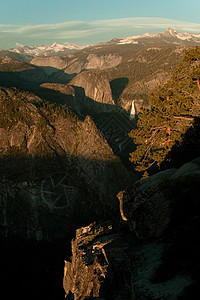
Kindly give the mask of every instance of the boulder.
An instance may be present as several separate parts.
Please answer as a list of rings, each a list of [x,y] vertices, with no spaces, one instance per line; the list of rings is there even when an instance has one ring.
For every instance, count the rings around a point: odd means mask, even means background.
[[[178,220],[186,220],[190,214],[195,214],[195,211],[199,209],[200,205],[199,191],[200,177],[200,159],[198,158],[184,165],[178,169],[169,169],[156,174],[146,179],[137,182],[131,187],[124,192],[123,201],[123,212],[125,216],[129,221],[130,225],[134,230],[140,240],[144,240],[152,238],[157,238],[163,235],[172,223]]]
[[[76,236],[75,240],[72,240],[72,258],[71,262],[65,261],[63,284],[67,299],[83,300],[84,299],[125,299],[130,299],[131,287],[131,282],[130,261],[120,244],[121,235],[112,233],[112,226],[108,223],[99,224],[93,223],[88,226],[80,228],[76,232]]]

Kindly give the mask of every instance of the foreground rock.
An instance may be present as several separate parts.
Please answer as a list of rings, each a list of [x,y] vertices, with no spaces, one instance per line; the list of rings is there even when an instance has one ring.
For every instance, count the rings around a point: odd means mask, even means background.
[[[130,262],[128,257],[124,251],[120,240],[121,234],[112,234],[112,226],[108,223],[104,223],[100,225],[94,223],[86,227],[76,230],[76,239],[72,241],[72,262],[65,262],[63,284],[66,294],[67,299],[70,299],[70,294],[74,294],[74,299],[79,300],[85,299],[91,297],[90,299],[101,297],[108,299],[129,299],[131,292],[131,281]]]
[[[171,286],[169,291],[170,296],[161,297],[162,292],[150,287],[150,283],[146,281],[146,284],[153,299],[184,299],[192,299],[196,297],[197,288],[199,284],[199,274],[200,260],[198,254],[200,250],[199,244],[200,240],[198,230],[200,223],[200,197],[199,193],[200,177],[200,158],[185,164],[178,169],[170,169],[154,175],[144,180],[138,182],[124,192],[123,203],[123,212],[128,221],[130,227],[132,231],[142,243],[149,241],[156,241],[164,244],[164,251],[155,271],[150,280],[158,287],[160,283]],[[144,268],[139,268],[142,272],[136,272],[137,278],[140,273],[144,278],[145,272]],[[135,283],[135,288],[139,291],[141,288],[138,278]],[[149,263],[152,259],[149,251],[147,255]],[[157,255],[153,250],[152,255],[155,259]],[[139,256],[137,255],[137,261],[139,261]]]
[[[184,224],[192,217],[199,216],[200,202],[199,188],[200,180],[200,157],[184,165],[178,169],[169,169],[154,175],[145,180],[139,181],[132,187],[126,190],[124,194],[124,201],[123,205],[124,213],[130,224],[134,229],[139,239],[144,240],[152,238],[157,238],[163,235],[169,228],[172,224],[174,225],[180,222]]]
[[[199,285],[200,249],[200,239],[198,230],[200,223],[200,198],[199,194],[200,176],[200,157],[184,165],[178,169],[169,169],[136,183],[130,188],[124,191],[123,196],[119,192],[120,211],[123,218],[129,226],[121,224],[120,233],[115,234],[102,225],[91,224],[90,226],[77,230],[76,238],[72,243],[72,263],[65,262],[64,281],[64,289],[69,298],[73,295],[74,299],[93,299],[97,297],[105,299],[164,299],[171,300],[196,299]],[[121,285],[116,278],[120,275],[124,280]],[[123,262],[121,266],[117,264]]]

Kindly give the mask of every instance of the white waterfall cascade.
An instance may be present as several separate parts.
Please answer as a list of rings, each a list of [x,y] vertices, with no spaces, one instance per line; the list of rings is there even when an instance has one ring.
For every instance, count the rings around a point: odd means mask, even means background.
[[[130,119],[135,119],[136,115],[135,102],[135,100],[133,100],[132,103],[130,115]]]

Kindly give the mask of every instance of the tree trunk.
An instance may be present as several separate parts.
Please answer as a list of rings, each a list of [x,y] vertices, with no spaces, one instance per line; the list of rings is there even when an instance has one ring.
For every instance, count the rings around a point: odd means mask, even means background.
[[[197,85],[200,92],[200,78],[197,79]]]

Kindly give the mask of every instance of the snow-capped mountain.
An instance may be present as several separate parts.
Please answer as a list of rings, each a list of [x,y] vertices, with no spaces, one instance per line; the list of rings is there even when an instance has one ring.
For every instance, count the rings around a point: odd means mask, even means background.
[[[38,46],[26,46],[16,43],[16,48],[9,50],[12,52],[33,56],[45,56],[52,55],[53,53],[57,54],[59,52],[64,52],[68,50],[72,50],[76,51],[81,50],[88,46],[84,46],[73,44],[68,43],[60,44],[55,42],[50,45]]]
[[[107,52],[112,51],[109,47],[110,46],[126,45],[131,44],[137,46],[136,48],[138,48],[168,45],[168,46],[172,45],[189,46],[193,46],[200,45],[200,33],[191,33],[187,32],[183,33],[168,27],[164,32],[158,33],[146,33],[142,35],[129,36],[125,38],[119,39],[115,38],[110,41],[97,44],[98,45],[90,46],[89,45],[83,46],[74,44],[66,43],[60,44],[55,42],[50,45],[36,46],[25,46],[20,44],[16,44],[16,48],[7,51],[11,54],[14,53],[20,55],[25,59],[29,61],[35,57],[58,56],[64,56],[76,51],[80,51],[85,48],[91,53],[98,49],[102,49],[102,53],[105,46]]]
[[[196,33],[191,33],[187,32],[183,33],[178,31],[171,28],[167,28],[166,31],[165,31],[161,33],[146,33],[142,35],[139,35],[127,37],[123,39],[118,40],[118,44],[138,44],[139,40],[144,39],[150,38],[150,39],[154,38],[167,39],[174,39],[174,42],[176,42],[175,40],[192,42],[195,43],[200,43],[200,33],[194,34]]]

